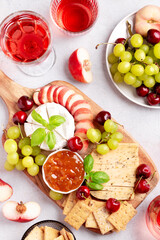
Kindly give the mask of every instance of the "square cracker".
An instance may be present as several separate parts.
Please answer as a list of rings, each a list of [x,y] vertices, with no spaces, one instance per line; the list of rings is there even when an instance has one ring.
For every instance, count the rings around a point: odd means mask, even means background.
[[[66,215],[68,214],[76,203],[77,201],[76,195],[76,191],[75,191],[71,193],[70,193],[67,198],[66,201],[65,205],[64,206],[63,214]]]
[[[123,230],[125,229],[128,222],[135,216],[137,212],[135,208],[132,205],[125,201],[125,202],[122,203],[119,210],[116,212],[111,214],[107,219],[118,231]]]
[[[64,240],[74,240],[74,239],[73,235],[69,232],[67,231],[63,228],[60,232],[60,233],[64,238]]]
[[[43,233],[42,229],[41,229],[37,226],[34,228],[33,229],[28,235],[25,239],[26,240],[34,240],[32,239],[37,240],[43,240]]]
[[[59,237],[52,239],[55,240],[64,240],[64,238],[61,234]]]
[[[44,240],[53,240],[53,239],[58,237],[59,235],[59,231],[51,227],[45,226],[44,229]]]
[[[110,214],[109,213],[106,209],[105,206],[103,206],[97,209],[98,210],[93,211],[93,214],[96,220],[98,226],[102,234],[105,234],[110,231],[114,229],[113,225],[106,219],[108,218]]]
[[[78,201],[67,215],[64,220],[77,230],[81,227],[81,226],[86,220],[92,211],[92,210],[86,203],[82,201]]]

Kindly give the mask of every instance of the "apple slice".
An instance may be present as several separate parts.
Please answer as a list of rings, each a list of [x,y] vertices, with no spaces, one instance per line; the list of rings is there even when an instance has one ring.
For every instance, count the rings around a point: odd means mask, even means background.
[[[42,104],[49,102],[48,101],[48,97],[47,93],[49,88],[50,88],[50,85],[48,85],[43,87],[40,89],[40,91],[38,97],[39,102]]]
[[[160,7],[153,5],[147,5],[139,10],[136,14],[135,21],[135,31],[145,37],[147,34],[148,30],[153,29],[159,30],[160,32]]]
[[[65,107],[69,110],[67,111],[71,111],[72,106],[75,102],[80,100],[84,100],[83,96],[79,94],[75,94],[77,93],[70,95],[68,99],[67,98],[66,106]]]
[[[53,96],[54,94],[54,92],[57,87],[57,85],[51,85],[49,89],[48,90],[47,94],[48,102],[54,102]]]
[[[19,222],[26,222],[31,221],[38,217],[40,214],[40,207],[38,203],[34,202],[28,202],[24,204],[21,202],[19,203],[15,201],[9,201],[5,203],[2,209],[2,212],[5,218],[7,218],[9,220]]]
[[[93,122],[90,120],[85,120],[87,119],[76,122],[75,128],[76,130],[80,129],[84,129],[83,128],[87,130],[91,128],[94,128]]]
[[[59,92],[66,86],[57,86],[57,87],[54,91],[53,95],[53,99],[55,103],[58,103],[58,98]]]
[[[89,55],[86,49],[82,48],[78,48],[80,49],[75,50],[71,55],[69,59],[69,61],[68,66],[71,73],[74,79],[80,82],[87,83],[93,82],[92,81],[93,79],[91,69],[91,64]]]
[[[79,153],[79,154],[83,156],[87,154],[87,151],[89,146],[89,142],[90,141],[86,140],[84,141],[83,142],[83,146],[81,150],[77,152]]]
[[[40,90],[40,88],[38,88],[38,90],[37,88],[33,94],[33,99],[35,104],[37,105],[41,105],[41,104],[38,98]]]
[[[61,90],[58,95],[58,103],[65,107],[67,100],[71,95],[75,93],[75,91],[71,89],[67,88],[69,87],[65,87],[62,89]]]
[[[92,110],[90,110],[86,108],[82,108],[78,110],[77,110],[75,114],[74,113],[74,118],[75,122],[77,122],[83,120],[93,120],[93,115],[91,111]]]
[[[77,130],[76,130],[74,134],[76,136],[80,137],[82,140],[87,138],[87,134],[86,136],[87,132],[87,129],[82,128]]]
[[[70,111],[73,116],[77,110],[81,108],[89,108],[87,109],[91,110],[91,107],[89,103],[85,100],[78,100],[80,101],[76,101],[72,106]]]
[[[9,184],[5,182],[1,179],[0,180],[0,202],[3,202],[7,200],[11,197],[13,193],[13,189],[12,188]]]

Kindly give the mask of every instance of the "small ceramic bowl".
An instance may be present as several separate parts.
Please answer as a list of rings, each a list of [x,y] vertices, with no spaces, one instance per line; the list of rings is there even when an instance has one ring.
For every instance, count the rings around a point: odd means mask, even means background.
[[[66,151],[73,152],[67,149],[60,149],[58,150],[53,152],[49,155],[48,156],[45,161],[42,167],[42,175],[43,179],[46,184],[52,191],[63,194],[68,194],[78,189],[82,184],[84,180],[84,177],[82,180],[78,186],[78,187],[75,188],[67,192],[60,191],[55,189],[51,187],[46,179],[45,175],[44,166],[45,164],[51,156],[55,155],[57,152]],[[75,153],[82,162],[83,162],[83,159],[78,153],[74,152],[74,155]],[[85,176],[85,171],[84,174]]]

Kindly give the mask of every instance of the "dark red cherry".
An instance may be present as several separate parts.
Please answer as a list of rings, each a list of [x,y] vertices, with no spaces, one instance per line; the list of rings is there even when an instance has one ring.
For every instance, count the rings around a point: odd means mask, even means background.
[[[159,94],[160,94],[160,84],[158,82],[154,87],[154,93]]]
[[[150,177],[151,175],[151,170],[149,166],[145,164],[140,164],[142,165],[139,165],[136,171],[136,177],[143,177],[143,179],[146,179]]]
[[[82,149],[83,145],[82,140],[77,136],[75,136],[71,138],[68,140],[68,148],[72,151],[77,152],[75,151],[80,151]]]
[[[125,38],[119,38],[114,42],[118,44],[119,43],[123,44],[124,46],[125,44],[125,49],[129,48],[128,47],[128,43],[127,43]]]
[[[118,211],[120,207],[120,203],[117,199],[113,198],[109,198],[106,202],[106,209],[111,213]]]
[[[149,93],[147,96],[147,102],[151,105],[156,105],[160,103],[160,95],[153,93]]]
[[[149,88],[144,85],[139,86],[141,87],[136,88],[137,95],[143,97],[145,97],[149,92]]]
[[[148,182],[144,179],[140,179],[142,180],[137,180],[135,184],[135,192],[140,193],[146,193],[150,190],[150,186]]]
[[[147,42],[148,42],[154,45],[155,44],[159,43],[160,41],[160,31],[159,31],[155,29],[150,29],[149,31],[148,29],[147,36]]]
[[[20,125],[24,124],[27,118],[27,114],[26,113],[22,111],[20,111],[16,112],[13,116],[13,120],[14,124],[18,125],[19,123]]]
[[[90,191],[88,187],[86,186],[82,186],[77,190],[76,195],[79,200],[84,200],[90,196]]]
[[[33,107],[34,103],[32,99],[31,99],[27,96],[23,96],[19,98],[18,103],[17,103],[19,108],[23,111],[28,111]]]
[[[111,114],[107,111],[102,111],[98,113],[95,118],[95,121],[101,125],[104,125],[105,121],[109,119],[111,119]]]

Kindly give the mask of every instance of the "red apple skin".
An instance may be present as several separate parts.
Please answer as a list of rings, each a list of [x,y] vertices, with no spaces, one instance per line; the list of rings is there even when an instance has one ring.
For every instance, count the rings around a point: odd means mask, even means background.
[[[10,198],[13,194],[13,188],[7,183],[1,179],[0,180],[0,202],[3,202],[9,199],[10,199]]]
[[[42,87],[39,93],[38,98],[39,102],[42,104],[49,102],[48,101],[47,93],[49,88],[51,87],[49,86],[44,86],[46,87]]]
[[[54,92],[57,86],[58,85],[51,85],[48,90],[47,93],[48,102],[53,102],[54,101],[53,98]]]
[[[33,95],[33,100],[35,104],[39,106],[40,105],[42,104],[40,103],[38,98],[40,89],[39,87],[38,89],[36,89]]]
[[[80,129],[84,129],[83,128],[87,130],[90,128],[94,128],[93,122],[90,120],[80,120],[82,121],[76,122],[75,127],[76,130]]]

